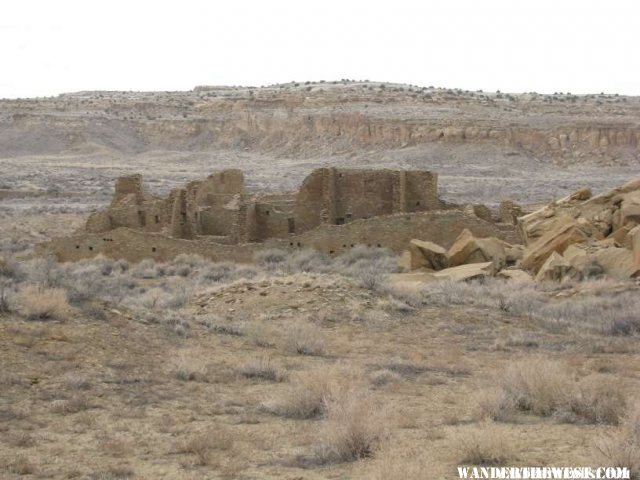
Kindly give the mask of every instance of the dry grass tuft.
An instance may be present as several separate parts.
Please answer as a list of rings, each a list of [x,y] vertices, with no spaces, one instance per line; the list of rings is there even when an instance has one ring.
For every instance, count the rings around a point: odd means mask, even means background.
[[[355,461],[371,457],[389,437],[389,417],[387,412],[376,402],[370,394],[360,391],[350,391],[336,398],[325,400],[326,419],[320,430],[316,453],[318,460],[322,463],[333,463]]]
[[[21,475],[30,475],[35,473],[35,468],[31,462],[29,461],[27,457],[23,455],[20,455],[15,458],[7,462],[4,466],[5,471],[12,474]]]
[[[33,286],[28,286],[18,293],[19,312],[27,318],[33,320],[65,320],[70,311],[66,290],[58,288],[45,288]]]
[[[608,466],[629,468],[631,475],[631,479],[635,480],[640,479],[640,405],[636,405],[629,415],[622,419],[621,424],[617,431],[607,438],[600,440],[595,446],[596,452]]]
[[[174,361],[173,370],[175,376],[178,380],[185,381],[193,381],[206,382],[209,375],[209,370],[201,355],[198,355],[197,352],[190,352],[181,355]]]
[[[269,359],[263,360],[256,360],[249,362],[241,367],[237,370],[238,374],[246,378],[251,379],[262,380],[272,382],[279,382],[284,380],[286,376],[277,366],[273,365]]]
[[[380,387],[388,384],[395,383],[402,381],[402,376],[398,373],[389,369],[381,369],[373,372],[369,375],[370,383],[376,387]]]
[[[315,418],[325,414],[328,403],[349,389],[351,385],[357,385],[360,380],[355,372],[336,367],[303,372],[298,372],[291,378],[287,389],[278,397],[266,403],[265,408],[272,413],[288,418],[306,419]]]
[[[289,328],[284,338],[284,346],[287,351],[303,355],[317,356],[325,354],[325,336],[320,328],[311,323],[306,322],[304,323],[296,323]]]
[[[113,466],[103,470],[90,474],[88,477],[89,480],[125,480],[134,477],[135,473],[131,468],[125,465],[126,466]]]
[[[213,459],[213,455],[215,451],[229,451],[233,446],[234,441],[230,430],[217,425],[216,428],[195,434],[178,445],[176,449],[177,453],[193,454],[196,458],[197,464],[202,465],[208,465],[212,463]]]
[[[52,413],[65,414],[73,414],[84,411],[85,411],[95,407],[86,396],[82,395],[78,395],[66,400],[60,400],[53,402],[51,409]]]
[[[614,386],[609,378],[604,376],[587,377],[579,381],[568,370],[567,366],[558,362],[540,359],[515,362],[509,366],[501,377],[500,390],[495,393],[480,396],[479,404],[482,416],[495,420],[506,421],[517,411],[525,412],[541,416],[553,416],[566,423],[593,423],[616,424],[624,413],[626,404],[625,397],[618,384]]]
[[[459,461],[461,464],[478,466],[498,466],[507,464],[516,459],[511,445],[505,437],[504,432],[493,424],[487,423],[487,424],[477,427],[469,433],[461,434],[457,443],[459,450]]]
[[[367,462],[363,478],[374,480],[410,480],[424,478],[426,472],[433,474],[434,465],[425,456],[425,452],[417,448],[408,445],[396,446],[386,445],[378,451],[371,462]]]

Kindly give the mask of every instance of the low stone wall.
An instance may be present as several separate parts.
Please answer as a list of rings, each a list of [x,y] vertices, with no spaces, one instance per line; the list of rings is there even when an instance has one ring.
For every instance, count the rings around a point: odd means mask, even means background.
[[[113,258],[122,258],[132,262],[136,262],[146,259],[153,259],[157,261],[168,261],[180,254],[197,254],[216,262],[229,261],[241,263],[253,263],[253,255],[257,247],[267,248],[262,244],[227,245],[201,239],[189,240],[173,238],[164,235],[144,232],[127,228],[119,228],[104,234],[88,234],[59,238],[40,244],[36,248],[36,254],[53,254],[61,261],[76,261],[101,254]],[[286,245],[277,245],[282,247]]]
[[[358,244],[387,248],[399,253],[408,248],[410,240],[415,238],[430,241],[447,248],[451,245],[464,228],[468,228],[476,237],[489,237],[494,236],[511,243],[520,243],[514,226],[496,225],[460,211],[453,210],[443,211],[437,211],[391,215],[356,221],[343,225],[324,225],[300,235],[289,239],[290,246],[303,247],[311,247],[327,253],[339,253]]]
[[[75,261],[101,254],[113,258],[122,258],[134,262],[149,258],[158,261],[167,261],[180,254],[197,254],[214,261],[231,261],[241,263],[251,263],[255,252],[269,248],[295,249],[300,248],[313,248],[328,254],[338,254],[359,244],[387,248],[399,253],[407,248],[410,240],[414,238],[431,241],[448,248],[465,227],[478,237],[494,236],[513,243],[519,243],[514,226],[495,225],[457,210],[441,211],[391,215],[363,220],[357,220],[344,225],[324,225],[298,236],[291,236],[286,239],[271,239],[264,243],[250,243],[235,245],[218,243],[202,238],[188,240],[169,237],[164,235],[123,228],[100,234],[85,234],[55,239],[37,246],[36,254],[53,254],[61,261]]]

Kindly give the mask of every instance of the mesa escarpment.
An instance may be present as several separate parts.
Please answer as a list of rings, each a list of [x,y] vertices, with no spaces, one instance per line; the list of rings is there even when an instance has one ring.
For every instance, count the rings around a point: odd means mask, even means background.
[[[513,95],[427,88],[371,82],[307,83],[257,88],[200,87],[188,92],[135,93],[127,92],[84,92],[43,99],[0,101],[0,145],[5,155],[58,153],[88,144],[102,146],[123,153],[163,150],[196,152],[220,149],[242,149],[300,156],[402,148],[411,146],[460,145],[469,147],[469,156],[484,145],[490,145],[507,154],[520,153],[549,161],[568,163],[591,161],[602,163],[637,161],[637,144],[640,137],[640,102],[636,98],[611,95],[531,94]]]

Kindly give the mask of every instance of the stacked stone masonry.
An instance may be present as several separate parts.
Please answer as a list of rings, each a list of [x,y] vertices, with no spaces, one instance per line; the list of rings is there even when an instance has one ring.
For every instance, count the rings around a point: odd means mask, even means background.
[[[164,199],[145,192],[141,175],[122,177],[116,181],[114,197],[107,209],[90,215],[84,230],[71,237],[55,239],[38,247],[40,253],[53,253],[62,261],[72,261],[102,253],[108,256],[136,261],[145,258],[168,260],[181,253],[196,253],[211,259],[250,262],[256,250],[267,248],[314,248],[329,254],[339,253],[360,244],[382,247],[401,252],[412,238],[423,238],[447,247],[465,227],[480,236],[494,236],[510,241],[517,241],[517,235],[512,223],[495,223],[487,215],[445,204],[439,200],[437,192],[437,174],[426,171],[364,170],[322,168],[312,172],[303,182],[298,192],[279,194],[258,194],[245,192],[243,173],[239,170],[224,170],[174,190]]]

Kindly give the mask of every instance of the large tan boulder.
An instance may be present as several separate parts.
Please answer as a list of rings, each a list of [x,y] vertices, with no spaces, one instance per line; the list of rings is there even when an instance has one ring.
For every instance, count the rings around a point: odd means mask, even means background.
[[[572,278],[578,276],[578,273],[564,257],[556,252],[552,252],[541,267],[536,275],[535,280],[539,282],[544,281],[560,281],[568,277]]]
[[[565,216],[562,222],[558,222],[554,227],[543,235],[535,242],[526,248],[523,257],[521,264],[522,268],[538,272],[543,265],[552,253],[562,254],[569,245],[586,242],[588,237],[576,220]]]
[[[517,226],[525,245],[529,246],[536,242],[549,231],[557,228],[558,224],[564,223],[563,217],[569,217],[579,222],[583,231],[589,236],[597,240],[603,239],[626,225],[634,225],[640,223],[640,179],[636,179],[609,191],[592,197],[587,189],[580,190],[565,198],[550,204],[518,219]]]
[[[441,270],[449,266],[449,260],[446,249],[432,242],[415,239],[410,241],[409,249],[410,255],[410,269],[414,270],[423,268],[435,270]]]
[[[574,210],[585,201],[591,198],[591,189],[585,188],[572,193],[566,197],[551,203],[531,213],[518,218],[517,225],[525,245],[529,245],[535,242],[547,232],[552,229],[556,228],[559,223],[564,221],[559,217],[568,216],[575,219]]]
[[[421,283],[426,283],[440,281],[454,281],[452,282],[466,281],[493,276],[495,272],[494,267],[492,262],[485,262],[452,267],[435,272],[414,272],[390,274],[386,277],[391,284],[397,286],[409,286]]]
[[[618,204],[619,208],[614,212],[612,220],[612,226],[614,230],[633,223],[635,225],[640,223],[640,190],[621,194],[617,197],[613,199],[614,204]]]
[[[464,229],[454,242],[448,251],[449,263],[451,267],[467,264],[482,263],[490,261],[495,265],[497,271],[507,263],[507,254],[506,249],[512,246],[511,245],[494,237],[484,238],[476,238],[468,229]],[[517,252],[511,252],[513,257],[517,257]]]
[[[523,270],[519,269],[504,269],[497,273],[496,277],[505,279],[516,282],[523,283],[530,283],[534,280],[532,276],[527,272]]]
[[[482,263],[472,263],[449,268],[436,272],[430,273],[436,280],[457,281],[466,281],[494,276],[495,272],[495,268],[493,262],[484,262]]]
[[[598,265],[600,265],[606,275],[617,279],[624,280],[637,276],[640,272],[640,266],[636,266],[634,260],[634,254],[631,250],[624,248],[619,248],[611,246],[603,248],[598,248],[594,251],[593,256]]]
[[[634,268],[640,269],[640,225],[635,227],[630,231],[628,235],[631,248],[633,255]],[[634,276],[635,277],[639,276],[636,273]]]

